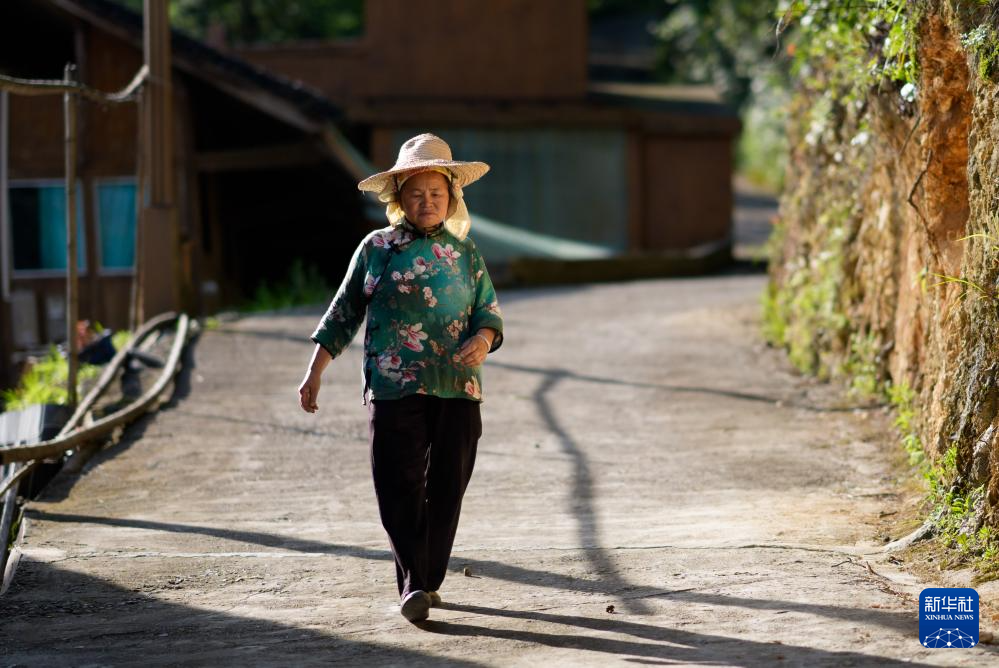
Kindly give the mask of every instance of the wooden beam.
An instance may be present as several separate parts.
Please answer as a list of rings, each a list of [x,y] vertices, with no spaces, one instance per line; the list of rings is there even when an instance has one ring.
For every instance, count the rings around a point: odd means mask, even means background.
[[[167,14],[167,3],[160,0],[145,0],[144,45],[145,63],[149,69],[150,80],[147,86],[147,103],[144,107],[146,128],[146,155],[149,162],[148,182],[149,204],[153,207],[170,208],[174,207],[173,118],[171,69],[172,57],[169,21]]]
[[[628,245],[630,252],[634,253],[642,250],[644,246],[644,229],[648,223],[645,219],[645,208],[644,203],[646,183],[646,171],[644,151],[645,139],[640,129],[634,128],[627,132],[626,156],[628,200]]]
[[[197,152],[194,157],[194,165],[198,172],[207,173],[277,169],[316,165],[325,161],[325,156],[311,143],[298,143],[256,147],[245,149],[222,151],[207,151]]]
[[[636,127],[650,133],[695,137],[734,137],[742,127],[736,116],[708,116],[676,111],[645,109],[638,106],[614,105],[594,105],[584,101],[559,103],[540,103],[521,102],[506,104],[461,101],[429,102],[400,98],[370,99],[348,106],[345,116],[353,123],[390,127],[409,126],[425,127],[456,126],[533,128],[539,125],[550,127],[607,128]]]
[[[319,134],[325,151],[332,157],[354,178],[359,181],[372,173],[372,167],[367,159],[350,142],[334,124],[328,123]],[[371,201],[377,201],[377,197],[371,192],[366,193]]]
[[[77,99],[71,91],[63,94],[64,101],[65,167],[67,244],[66,318],[68,375],[67,376],[67,404],[74,409],[77,404],[77,386],[78,356],[77,324],[79,307],[78,298],[77,205],[77,190],[76,185],[78,166]],[[75,66],[67,64],[64,70],[64,79],[69,85],[76,79]]]
[[[179,241],[177,225],[175,167],[173,157],[174,144],[171,34],[166,0],[144,0],[143,54],[149,73],[149,80],[143,90],[142,111],[142,153],[145,160],[143,208],[139,217],[141,247],[137,248],[136,268],[141,294],[136,321],[146,320],[146,314],[171,310],[179,304],[180,287],[179,260]]]
[[[0,300],[7,303],[10,299],[11,264],[13,260],[13,255],[11,247],[12,237],[10,230],[8,195],[8,157],[9,99],[7,91],[0,89]],[[0,367],[5,366],[9,361],[3,358],[0,362]]]

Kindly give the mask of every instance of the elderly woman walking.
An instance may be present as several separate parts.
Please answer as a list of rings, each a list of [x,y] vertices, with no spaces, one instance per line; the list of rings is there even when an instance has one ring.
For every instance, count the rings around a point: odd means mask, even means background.
[[[448,144],[432,134],[422,134],[403,143],[393,168],[360,181],[358,189],[377,192],[391,225],[368,235],[356,249],[343,282],[310,339],[317,344],[299,392],[302,409],[315,413],[322,371],[349,344],[365,318],[363,377],[363,402],[368,406],[372,472],[379,511],[394,556],[402,616],[412,622],[427,620],[430,607],[441,604],[439,589],[443,581],[456,532],[463,495],[471,475],[481,430],[480,405],[482,398],[481,363],[503,343],[503,324],[494,289],[482,258],[468,233],[471,224],[461,189],[489,171],[486,163],[454,161]]]

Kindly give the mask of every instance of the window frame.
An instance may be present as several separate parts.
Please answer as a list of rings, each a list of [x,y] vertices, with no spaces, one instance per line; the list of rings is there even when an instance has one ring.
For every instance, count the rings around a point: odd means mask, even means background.
[[[102,234],[100,218],[100,208],[98,192],[98,188],[103,185],[131,185],[138,189],[138,179],[134,176],[116,176],[112,177],[97,177],[92,180],[91,192],[93,205],[93,217],[95,229],[94,233],[96,245],[95,254],[98,276],[135,276],[138,256],[138,248],[133,248],[133,264],[130,268],[118,267],[105,268],[103,264],[102,247]],[[134,238],[138,241],[138,220],[140,212],[136,203],[135,222],[136,228]]]
[[[25,280],[51,278],[64,278],[68,276],[69,267],[62,269],[18,269],[14,263],[15,254],[14,243],[13,220],[11,220],[10,239],[10,267],[12,280]],[[65,177],[54,177],[52,178],[35,178],[9,179],[7,183],[7,193],[5,193],[4,205],[10,210],[10,190],[17,188],[36,188],[58,186],[65,189]],[[77,183],[78,200],[77,204],[78,230],[82,223],[84,245],[86,242],[86,213],[80,205],[81,195],[85,195],[85,190],[82,179],[78,178]],[[88,257],[84,246],[83,251],[85,266],[77,268],[77,276],[87,276],[91,269],[86,261]],[[77,242],[78,246],[77,251],[79,257],[81,237],[78,233]]]

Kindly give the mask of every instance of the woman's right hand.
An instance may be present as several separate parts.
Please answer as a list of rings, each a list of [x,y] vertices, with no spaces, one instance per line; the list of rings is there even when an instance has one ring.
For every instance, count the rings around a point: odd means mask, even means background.
[[[309,371],[306,375],[299,387],[300,403],[302,409],[309,413],[315,413],[318,409],[317,400],[321,383],[320,374]]]

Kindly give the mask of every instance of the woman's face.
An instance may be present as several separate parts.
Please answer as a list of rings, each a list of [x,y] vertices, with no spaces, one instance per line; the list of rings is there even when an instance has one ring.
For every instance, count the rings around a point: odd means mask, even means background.
[[[419,229],[423,230],[431,228],[444,220],[449,204],[449,190],[447,181],[444,175],[434,171],[427,171],[416,174],[405,181],[402,187],[400,198],[403,209],[408,220]]]

